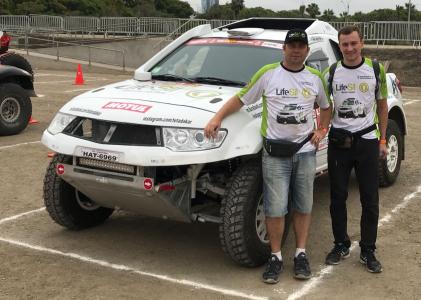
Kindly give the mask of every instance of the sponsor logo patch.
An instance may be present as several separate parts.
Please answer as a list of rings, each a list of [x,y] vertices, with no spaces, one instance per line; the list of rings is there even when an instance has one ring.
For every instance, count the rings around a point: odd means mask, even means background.
[[[110,102],[101,107],[104,109],[109,109],[122,110],[135,112],[140,113],[146,113],[152,106],[145,105],[141,104],[130,103],[120,102]]]
[[[360,91],[364,93],[368,92],[369,88],[369,85],[366,83],[360,83],[359,88]]]

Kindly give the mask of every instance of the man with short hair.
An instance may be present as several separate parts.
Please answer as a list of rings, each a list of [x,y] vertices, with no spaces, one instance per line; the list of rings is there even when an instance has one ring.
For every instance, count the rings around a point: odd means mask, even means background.
[[[328,168],[330,180],[330,190],[331,200],[330,209],[334,239],[334,247],[328,254],[326,258],[326,264],[331,265],[339,264],[342,259],[349,257],[351,242],[347,232],[347,215],[346,202],[348,195],[348,184],[351,171],[354,167],[359,187],[362,210],[361,221],[360,262],[364,264],[369,272],[378,273],[382,271],[381,263],[377,260],[375,255],[379,210],[378,179],[378,158],[385,159],[387,155],[386,132],[388,116],[386,76],[383,65],[362,56],[361,51],[364,45],[361,32],[357,26],[349,26],[341,29],[338,34],[339,45],[343,58],[325,71],[325,77],[328,82],[329,90],[333,96],[334,112],[329,135],[328,160]]]
[[[296,239],[296,251],[294,259],[294,277],[300,279],[307,279],[311,277],[311,270],[305,249],[310,225],[313,200],[313,186],[316,161],[315,152],[319,142],[325,137],[330,119],[331,109],[326,90],[320,72],[304,65],[305,60],[309,52],[308,38],[305,30],[295,29],[287,33],[283,48],[284,52],[284,61],[264,66],[252,78],[249,84],[227,102],[208,123],[205,129],[206,137],[216,136],[223,119],[230,114],[238,110],[244,105],[249,105],[263,98],[263,113],[261,131],[265,145],[262,155],[264,206],[266,218],[266,225],[272,253],[262,277],[265,283],[275,283],[279,281],[279,275],[283,268],[283,264],[281,252],[281,239],[284,230],[285,216],[288,211],[288,197],[290,186],[292,190],[293,222]],[[282,152],[283,148],[277,148],[276,141],[294,142],[303,144],[298,152],[282,157],[276,152],[275,148]],[[313,111],[315,101],[321,109],[321,126],[314,131]]]

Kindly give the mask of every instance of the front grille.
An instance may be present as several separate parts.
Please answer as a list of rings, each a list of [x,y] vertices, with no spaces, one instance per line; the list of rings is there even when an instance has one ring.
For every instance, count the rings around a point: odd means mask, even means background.
[[[162,146],[162,132],[160,127],[154,126],[132,124],[112,122],[86,118],[78,117],[69,124],[64,131],[66,134],[88,140],[96,143],[118,145],[149,146]]]
[[[98,170],[112,171],[113,172],[132,175],[136,175],[136,168],[135,166],[118,163],[93,159],[87,158],[83,158],[79,157],[81,158],[77,158],[76,163],[78,166],[90,168]]]

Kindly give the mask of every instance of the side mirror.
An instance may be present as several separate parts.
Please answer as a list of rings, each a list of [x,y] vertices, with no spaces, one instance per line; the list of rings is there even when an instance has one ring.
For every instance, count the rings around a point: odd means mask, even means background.
[[[151,72],[140,71],[136,70],[134,73],[134,78],[135,80],[144,81],[150,81],[152,78]]]

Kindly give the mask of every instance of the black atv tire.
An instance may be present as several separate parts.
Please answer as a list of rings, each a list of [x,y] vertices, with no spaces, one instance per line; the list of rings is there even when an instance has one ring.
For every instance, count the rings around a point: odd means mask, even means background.
[[[54,156],[47,168],[46,174],[44,180],[43,195],[46,208],[51,218],[58,224],[71,230],[79,230],[95,226],[104,222],[113,213],[114,209],[97,206],[94,205],[92,208],[88,209],[83,208],[78,202],[77,197],[82,198],[89,203],[94,204],[88,197],[78,191],[72,186],[61,178],[56,172],[56,165],[62,163],[71,164],[72,160],[72,157],[61,155],[59,154]]]
[[[388,156],[386,160],[379,160],[379,187],[387,187],[392,185],[396,180],[399,174],[400,168],[403,152],[403,142],[402,133],[397,123],[393,120],[389,119],[386,134],[386,138],[389,152]]]
[[[0,85],[0,136],[9,135],[13,135],[18,133],[25,129],[32,114],[32,105],[31,100],[26,91],[22,87],[15,83],[5,83]]]
[[[32,75],[32,81],[34,77],[34,73],[32,67],[28,61],[22,56],[16,53],[12,52],[7,53],[0,56],[0,64],[5,65],[13,66],[22,69],[26,71]]]
[[[264,264],[268,259],[271,253],[270,246],[268,241],[262,241],[257,232],[258,224],[258,220],[257,215],[260,203],[262,205],[262,177],[261,160],[253,160],[238,168],[229,181],[226,194],[222,201],[220,214],[222,219],[219,229],[219,233],[221,245],[224,252],[236,262],[241,265],[249,267],[254,267]],[[288,214],[285,220],[285,228],[282,240],[282,246],[287,237],[291,221],[290,214]]]

